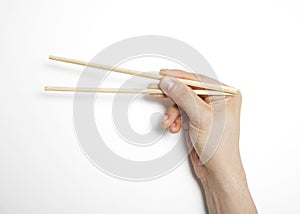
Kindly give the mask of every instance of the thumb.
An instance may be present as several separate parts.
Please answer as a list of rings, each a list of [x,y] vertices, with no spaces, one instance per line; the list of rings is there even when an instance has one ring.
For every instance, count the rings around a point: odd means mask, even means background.
[[[200,119],[200,112],[207,112],[209,106],[189,87],[184,84],[178,80],[174,78],[165,76],[160,81],[159,86],[164,93],[174,101],[177,105],[183,109],[188,116],[191,122],[196,122],[196,124],[199,123]]]

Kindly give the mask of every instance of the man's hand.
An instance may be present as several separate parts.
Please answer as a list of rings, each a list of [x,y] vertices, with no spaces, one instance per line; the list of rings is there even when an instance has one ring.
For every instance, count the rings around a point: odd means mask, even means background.
[[[178,70],[169,70],[163,69],[159,74],[167,76],[160,80],[159,86],[166,95],[174,101],[174,105],[168,108],[162,122],[162,126],[169,129],[170,133],[176,133],[183,127],[188,145],[191,149],[190,157],[196,174],[203,186],[205,192],[209,213],[257,213],[256,209],[248,189],[246,178],[240,157],[239,146],[239,141],[240,113],[242,98],[240,92],[230,96],[199,96],[194,93],[191,88],[180,82],[176,78],[190,79],[200,81],[204,83],[213,83],[221,86],[222,83],[210,78]]]

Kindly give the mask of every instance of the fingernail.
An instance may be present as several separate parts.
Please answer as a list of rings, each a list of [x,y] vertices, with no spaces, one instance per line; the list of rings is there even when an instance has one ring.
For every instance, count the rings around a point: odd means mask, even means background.
[[[168,77],[163,77],[160,81],[159,85],[162,90],[166,93],[167,93],[171,90],[175,83],[172,78]]]

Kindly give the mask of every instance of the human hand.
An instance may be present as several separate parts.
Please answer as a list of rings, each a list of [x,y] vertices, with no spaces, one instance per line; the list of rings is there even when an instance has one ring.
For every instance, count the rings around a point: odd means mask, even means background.
[[[214,212],[221,210],[232,213],[238,213],[242,210],[251,213],[256,213],[255,207],[248,189],[245,175],[240,156],[239,147],[240,112],[242,99],[240,92],[230,96],[199,96],[194,93],[191,88],[174,78],[190,79],[199,81],[205,83],[223,84],[213,79],[207,77],[178,70],[171,70],[163,69],[159,74],[167,76],[161,79],[159,86],[166,95],[174,101],[173,105],[167,109],[165,116],[162,122],[163,127],[168,128],[171,133],[176,133],[183,127],[187,143],[191,149],[190,157],[195,173],[203,185],[208,203],[209,211]],[[220,196],[223,201],[230,200],[223,204],[215,202]],[[240,208],[232,205],[240,200],[248,203],[239,203]],[[235,193],[235,196],[230,195]],[[226,200],[221,197],[226,197]]]
[[[239,161],[239,124],[241,100],[241,95],[239,92],[232,96],[204,96],[200,97],[193,92],[191,88],[188,87],[172,77],[195,80],[207,83],[212,83],[221,85],[222,83],[210,78],[178,70],[161,70],[160,75],[170,76],[162,79],[159,86],[163,90],[165,94],[173,100],[174,104],[167,109],[164,119],[162,122],[163,127],[168,128],[171,133],[175,133],[179,131],[181,127],[183,118],[180,117],[185,113],[187,117],[184,122],[184,130],[186,133],[186,139],[188,144],[193,146],[191,154],[194,167],[201,168],[195,171],[199,177],[205,176],[207,172],[200,169],[207,168],[211,170],[216,171],[228,162],[232,162],[232,157]]]

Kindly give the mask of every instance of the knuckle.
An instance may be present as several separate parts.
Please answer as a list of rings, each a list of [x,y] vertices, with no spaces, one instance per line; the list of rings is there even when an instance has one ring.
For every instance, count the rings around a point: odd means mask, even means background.
[[[168,113],[174,115],[178,115],[179,113],[179,112],[178,108],[172,107],[171,106],[168,110]]]

